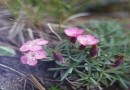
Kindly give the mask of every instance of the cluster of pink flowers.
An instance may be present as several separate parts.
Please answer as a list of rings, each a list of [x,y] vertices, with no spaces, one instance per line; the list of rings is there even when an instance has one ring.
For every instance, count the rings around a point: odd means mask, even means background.
[[[64,30],[65,34],[70,37],[70,40],[73,44],[74,43],[77,41],[81,44],[79,48],[81,50],[85,48],[87,47],[85,46],[92,46],[91,51],[90,49],[90,53],[92,56],[96,56],[95,55],[98,50],[96,46],[97,43],[99,43],[99,39],[95,38],[96,37],[90,34],[84,34],[83,36],[84,30],[79,28],[73,27],[70,28],[68,28]]]
[[[47,58],[46,57],[46,52],[44,51],[43,46],[47,44],[48,42],[47,40],[41,39],[34,39],[36,40],[32,40],[28,41],[25,43],[20,47],[20,51],[24,53],[23,54],[25,55],[21,56],[21,62],[24,64],[32,65],[32,66],[37,64],[38,62],[38,60],[43,59]],[[76,43],[77,40],[79,44],[80,44],[79,49],[82,50],[86,48],[87,46],[91,46],[91,48],[89,52],[90,56],[93,57],[97,56],[98,52],[97,44],[99,43],[99,39],[98,39],[94,36],[90,34],[83,34],[84,32],[84,30],[80,28],[74,27],[70,27],[72,28],[68,28],[64,30],[65,34],[70,38],[70,40],[73,44]],[[65,63],[65,61],[61,54],[55,51],[53,53],[54,58],[63,63]],[[121,56],[114,62],[114,67],[118,67],[119,65],[123,63],[123,58],[125,57]]]
[[[32,40],[28,41],[25,43],[20,47],[20,51],[24,53],[24,54],[21,58],[21,62],[24,64],[33,65],[35,65],[39,62],[37,60],[41,59],[45,59],[46,57],[46,52],[44,51],[42,46],[47,44],[49,42],[47,40],[41,39],[34,39],[36,40]]]

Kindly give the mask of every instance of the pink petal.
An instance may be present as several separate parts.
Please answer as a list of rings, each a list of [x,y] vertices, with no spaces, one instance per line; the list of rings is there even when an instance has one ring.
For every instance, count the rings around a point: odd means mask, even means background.
[[[77,41],[81,44],[85,46],[87,46],[87,44],[86,37],[83,35],[81,35],[77,37]]]
[[[41,50],[42,51],[39,51],[35,52],[35,58],[37,59],[41,59],[46,58],[46,52]]]
[[[82,29],[81,29],[74,27],[70,27],[72,28],[68,28],[64,30],[64,31],[67,36],[73,37],[77,37],[79,35],[83,34],[84,30]]]
[[[29,50],[30,46],[30,45],[32,41],[28,41],[26,42],[20,47],[20,51],[25,52]]]
[[[37,45],[33,45],[35,46],[31,46],[30,49],[29,47],[30,51],[38,51],[43,49],[42,46]]]
[[[86,38],[88,41],[88,45],[94,45],[98,43],[100,41],[93,36],[89,34],[85,36],[87,37]]]
[[[32,66],[37,64],[39,62],[36,60],[29,60],[28,59],[27,64]]]
[[[37,41],[37,45],[45,45],[49,42],[46,40],[42,40],[38,42]]]
[[[24,45],[20,47],[20,51],[25,52],[29,50],[29,46],[28,45]]]
[[[22,45],[30,45],[32,41],[30,40],[26,42]]]
[[[94,45],[98,43],[100,41],[93,36],[89,34],[86,35],[79,35],[77,39],[79,43],[85,46],[90,45]]]
[[[24,54],[24,56],[21,56],[21,61],[23,64],[27,64],[27,58]]]
[[[94,40],[92,41],[94,42],[90,42],[89,45],[94,45],[98,43],[99,41],[100,40],[96,39]]]
[[[32,41],[34,42],[38,45],[44,45],[48,43],[48,41],[43,39],[36,39]]]

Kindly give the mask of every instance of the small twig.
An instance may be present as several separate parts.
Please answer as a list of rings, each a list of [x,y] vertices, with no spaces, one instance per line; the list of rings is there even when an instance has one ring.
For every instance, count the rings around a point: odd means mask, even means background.
[[[89,13],[80,13],[73,15],[66,19],[62,24],[63,24],[73,19],[85,16],[89,16],[91,14]]]
[[[41,79],[45,81],[56,82],[62,82],[60,80],[56,80],[48,79]]]
[[[23,89],[26,90],[26,84],[27,82],[25,78]]]
[[[76,87],[77,89],[77,85],[73,83],[75,83],[76,82],[71,82],[67,77],[66,80],[73,86],[70,86],[72,89],[77,90]]]
[[[32,40],[34,39],[33,32],[31,28],[28,28],[27,30],[29,35]]]
[[[35,84],[39,89],[40,90],[46,90],[39,82],[31,73],[30,77],[32,81],[33,80]]]
[[[76,87],[77,87],[76,83],[78,82],[72,82],[67,78],[65,79],[72,85]]]
[[[21,39],[22,45],[25,41],[24,36],[22,31],[20,31],[19,36],[19,38]]]
[[[4,27],[0,28],[0,31],[6,30],[10,28],[9,25],[8,27]]]
[[[54,31],[49,23],[47,24],[49,28],[59,39],[60,40],[62,40],[62,38]]]
[[[12,27],[9,32],[9,38],[12,39],[13,38],[22,31],[25,26],[25,23],[14,22]],[[17,16],[17,21],[25,21],[25,19],[24,14],[25,14],[23,10],[22,9],[19,13],[18,18]],[[24,17],[24,18],[23,19],[23,17]]]
[[[63,28],[69,28],[73,26],[65,25],[61,24],[60,27]],[[51,24],[51,26],[58,27],[59,27],[59,24],[56,23],[48,23]],[[44,22],[42,23],[49,24],[47,23],[49,22]]]

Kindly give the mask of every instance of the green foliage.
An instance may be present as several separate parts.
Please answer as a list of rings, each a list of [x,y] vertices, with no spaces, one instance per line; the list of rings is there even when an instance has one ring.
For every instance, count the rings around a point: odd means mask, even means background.
[[[98,22],[100,21],[94,21],[96,20],[92,21],[93,20],[89,21],[90,24],[89,29],[93,31],[91,32],[95,32],[95,35],[99,37],[103,43],[103,45],[108,47],[109,48],[110,48],[108,52],[110,52],[110,51],[114,53],[119,52],[124,53],[127,57],[130,53],[130,49],[127,48],[130,47],[130,41],[129,43],[130,39],[129,41],[130,35],[129,37],[130,33],[127,29],[127,32],[123,27],[123,25],[118,23],[114,21],[102,21]],[[114,48],[115,47],[117,48]],[[121,47],[123,48],[120,48]]]
[[[72,77],[76,77],[75,81],[82,84],[81,85],[82,86],[86,86],[87,89],[89,85],[90,86],[95,86],[99,88],[103,87],[107,87],[114,84],[116,82],[118,82],[123,87],[127,89],[128,89],[128,86],[130,86],[129,82],[130,78],[129,73],[130,75],[130,61],[129,63],[130,56],[129,58],[130,52],[130,46],[128,33],[124,31],[120,24],[112,21],[107,21],[97,22],[89,21],[90,25],[89,28],[84,26],[82,26],[86,31],[86,33],[90,33],[96,36],[100,39],[100,42],[98,46],[99,50],[98,55],[96,58],[90,57],[89,51],[90,49],[90,47],[88,47],[82,51],[77,48],[79,48],[79,44],[78,43],[74,44],[71,43],[67,40],[61,41],[63,42],[56,46],[55,50],[59,52],[64,58],[66,63],[61,63],[58,61],[56,61],[57,65],[57,67],[55,68],[51,68],[48,70],[53,70],[57,73],[58,71],[62,73],[61,77],[60,78],[61,81],[65,80],[67,78]],[[118,55],[122,54],[126,57],[124,59],[123,64],[117,67],[113,67],[113,65],[116,59],[116,56],[120,56]],[[76,85],[78,86],[76,87],[80,87],[80,85]]]
[[[27,14],[29,18],[34,18],[32,19],[40,20],[42,19],[46,21],[46,18],[49,19],[48,21],[53,21],[51,20],[50,20],[50,16],[53,20],[55,17],[55,21],[59,20],[57,21],[59,21],[63,20],[69,16],[80,11],[80,12],[84,10],[83,6],[84,7],[88,4],[86,3],[90,0],[67,0],[69,1],[63,0],[10,0],[9,4],[7,5],[9,8],[10,9],[16,14],[19,13],[20,10],[22,10]]]
[[[4,46],[0,46],[0,56],[14,56],[16,54],[14,49]]]
[[[62,90],[58,88],[58,86],[50,86],[52,87],[48,90]]]

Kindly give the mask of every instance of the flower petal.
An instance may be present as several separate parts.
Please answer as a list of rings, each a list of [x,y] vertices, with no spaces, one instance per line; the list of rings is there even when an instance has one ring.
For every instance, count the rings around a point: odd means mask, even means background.
[[[37,41],[37,45],[46,45],[48,42],[49,41],[40,39],[38,43]]]
[[[83,45],[86,46],[90,45],[91,46],[96,44],[100,41],[97,39],[92,35],[90,34],[86,34],[88,35],[79,35],[77,38],[78,42]]]
[[[25,52],[29,50],[29,46],[28,45],[24,45],[20,47],[20,51]]]
[[[28,59],[27,64],[32,66],[37,64],[39,62],[36,60],[29,60]]]
[[[73,37],[77,37],[79,35],[83,34],[84,30],[79,28],[73,27],[69,28],[68,28],[64,30],[65,34],[68,36]]]
[[[77,38],[78,42],[83,45],[86,46],[87,46],[86,43],[87,43],[86,39],[84,35],[79,35]]]
[[[25,56],[21,56],[21,61],[23,64],[27,64],[27,60],[28,60],[26,56],[24,55]]]
[[[42,50],[40,51],[35,52],[35,58],[37,59],[41,59],[46,58],[46,52]]]
[[[29,47],[29,50],[32,51],[38,51],[43,49],[42,46],[36,45]]]
[[[22,45],[30,45],[32,41],[30,40],[26,42]]]
[[[94,45],[98,43],[100,41],[98,39],[94,39],[96,40],[92,40],[94,41],[90,43],[90,45]]]

